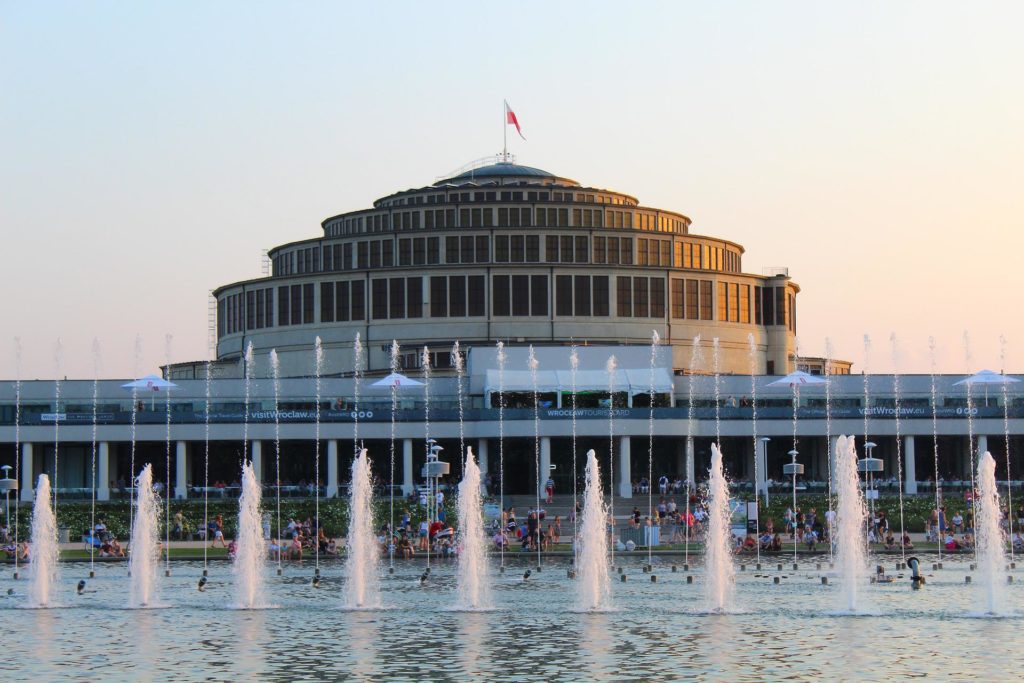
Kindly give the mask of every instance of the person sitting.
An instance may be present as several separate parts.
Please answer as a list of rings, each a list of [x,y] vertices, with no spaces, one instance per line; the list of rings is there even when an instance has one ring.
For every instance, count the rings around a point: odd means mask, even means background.
[[[748,533],[745,538],[743,542],[742,549],[745,551],[752,551],[756,549],[758,543],[753,534]]]
[[[812,527],[807,527],[804,532],[803,537],[803,541],[809,551],[813,551],[816,549],[816,545],[818,541],[818,537],[817,532],[814,531]]]
[[[334,556],[338,555],[338,550],[336,540],[332,537],[328,542],[325,552],[327,555]]]
[[[760,536],[760,549],[763,551],[767,551],[771,549],[772,543],[772,535],[766,531]]]
[[[289,558],[295,560],[302,560],[303,547],[300,539],[297,535],[292,541],[289,550]]]
[[[1024,550],[1024,538],[1020,531],[1015,531],[1013,538],[1013,547],[1015,551],[1019,551]]]
[[[891,530],[886,533],[885,540],[885,549],[890,550],[894,549],[895,545],[895,540]]]
[[[782,541],[780,533],[775,533],[772,539],[771,544],[770,550],[777,552],[782,550]]]
[[[948,532],[947,533],[944,540],[944,546],[946,550],[957,550],[961,548],[960,544],[956,540],[952,533]]]
[[[230,543],[227,544],[227,554],[230,559],[235,559],[237,552],[238,546],[237,542],[234,538]]]
[[[908,532],[904,532],[902,536],[902,545],[904,549],[913,549],[914,547],[912,543]]]
[[[111,538],[110,543],[110,551],[112,557],[125,557],[125,551],[119,543],[116,538]]]
[[[498,549],[507,549],[509,545],[508,536],[504,531],[499,529],[493,536],[493,541],[495,545]]]

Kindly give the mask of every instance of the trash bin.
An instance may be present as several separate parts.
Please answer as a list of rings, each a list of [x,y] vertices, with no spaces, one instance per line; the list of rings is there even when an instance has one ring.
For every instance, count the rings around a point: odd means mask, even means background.
[[[58,532],[58,537],[59,543],[65,543],[65,544],[70,542],[70,527],[59,527]]]

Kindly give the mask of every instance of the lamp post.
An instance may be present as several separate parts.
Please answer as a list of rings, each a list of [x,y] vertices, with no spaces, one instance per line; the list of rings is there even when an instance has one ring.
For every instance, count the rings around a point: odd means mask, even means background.
[[[864,443],[865,457],[858,461],[858,471],[866,475],[866,496],[869,501],[869,515],[868,526],[869,530],[873,523],[875,506],[874,502],[877,496],[877,492],[874,488],[874,473],[881,473],[884,469],[884,464],[881,459],[872,457],[873,449],[878,445],[873,442],[868,441]]]
[[[9,499],[10,491],[18,491],[18,482],[10,478],[9,474],[12,467],[9,465],[5,465],[0,468],[3,472],[3,477],[0,481],[0,490],[4,491],[5,501],[5,523],[8,529],[8,536],[10,533],[10,510]]]
[[[783,465],[783,473],[792,476],[792,517],[794,548],[794,566],[796,565],[797,559],[797,551],[798,547],[796,520],[797,515],[796,498],[796,482],[797,474],[804,474],[804,465],[797,462],[798,451],[795,448],[787,453],[791,456],[791,462]]]

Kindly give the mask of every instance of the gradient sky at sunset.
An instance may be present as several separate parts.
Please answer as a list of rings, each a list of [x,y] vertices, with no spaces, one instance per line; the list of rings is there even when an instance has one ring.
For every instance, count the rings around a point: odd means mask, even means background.
[[[863,335],[873,338],[870,371],[891,371],[890,332],[898,335],[901,372],[928,372],[928,335],[936,336],[942,372],[1000,368],[1000,335],[1006,335],[1008,369],[1024,371],[1024,262],[1024,88],[1024,4],[931,2],[401,3],[0,2],[0,221],[6,294],[0,304],[0,378],[15,377],[14,337],[21,337],[21,378],[53,378],[55,341],[62,338],[62,375],[92,377],[92,339],[100,339],[104,376],[135,374],[135,337],[144,339],[140,375],[165,361],[165,334],[172,333],[171,360],[206,359],[208,290],[260,274],[262,249],[318,235],[323,217],[368,206],[375,197],[430,182],[467,161],[500,151],[502,98],[514,106],[529,141],[512,144],[518,160],[592,185],[630,192],[647,205],[677,210],[693,218],[692,232],[728,238],[746,246],[745,271],[785,265],[801,288],[797,327],[803,354],[822,355],[829,336],[837,354],[863,367]],[[972,362],[965,360],[964,330],[969,331]]]

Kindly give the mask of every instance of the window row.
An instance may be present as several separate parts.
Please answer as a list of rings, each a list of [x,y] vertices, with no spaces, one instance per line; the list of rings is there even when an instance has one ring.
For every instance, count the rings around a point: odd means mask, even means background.
[[[608,317],[613,307],[618,317],[664,318],[667,311],[672,319],[698,320],[784,326],[796,333],[795,295],[783,287],[763,287],[731,282],[718,282],[716,307],[713,280],[703,280],[639,276],[614,276],[614,304],[612,302],[612,277],[580,274],[555,275],[550,291],[548,274],[495,274],[491,276],[491,312],[492,316],[556,317]],[[276,313],[278,326],[365,320],[368,312],[373,320],[487,316],[486,275],[452,275],[446,276],[381,278],[362,280],[322,282],[319,288],[319,321],[315,320],[314,283],[277,286]],[[275,325],[275,293],[272,287],[223,296],[217,303],[219,336],[270,327]]]

